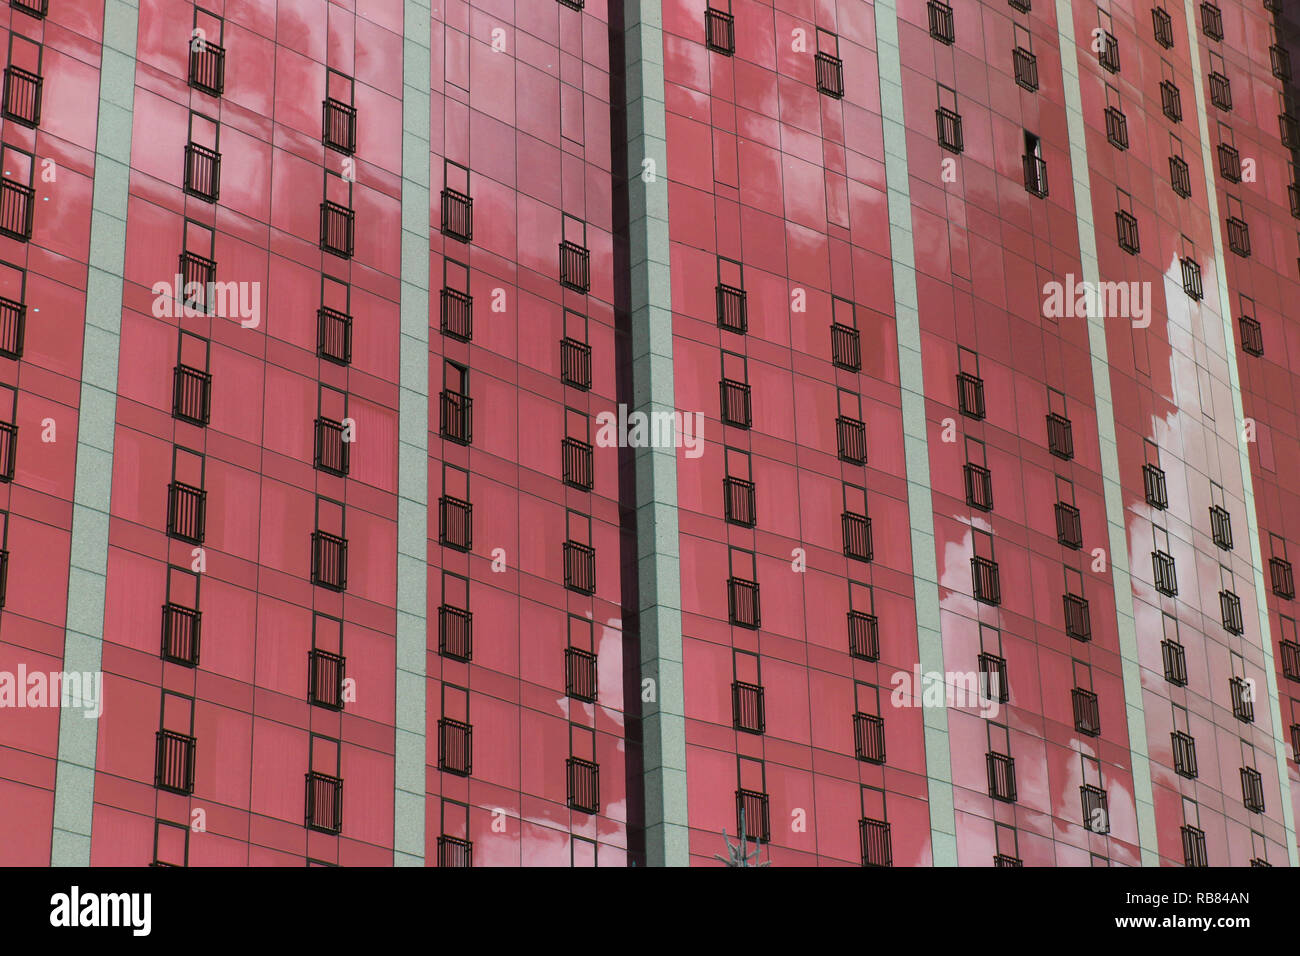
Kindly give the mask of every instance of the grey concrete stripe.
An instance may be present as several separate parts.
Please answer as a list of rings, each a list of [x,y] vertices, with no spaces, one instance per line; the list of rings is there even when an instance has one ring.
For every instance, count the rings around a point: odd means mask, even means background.
[[[641,676],[654,682],[654,699],[642,704],[646,861],[648,866],[685,866],[689,864],[684,693],[682,670],[681,598],[675,448],[641,447],[635,453]],[[652,414],[672,412],[675,407],[668,214],[668,184],[661,0],[624,0],[625,49],[633,391],[637,398],[634,411]],[[655,176],[650,183],[642,177],[644,159],[653,160]]]
[[[1087,319],[1110,550],[1110,561],[1115,599],[1140,854],[1144,866],[1158,865],[1156,825],[1130,571],[1104,319],[1094,315]],[[1082,109],[1078,58],[1070,0],[1055,0],[1080,251],[1082,279],[1096,288],[1099,272],[1085,124]]]
[[[940,622],[939,591],[917,291],[897,14],[895,0],[879,0],[874,4],[889,217],[905,454],[920,669],[926,673],[945,673]],[[924,707],[925,750],[933,861],[936,866],[957,866],[957,846],[947,709]]]
[[[1265,670],[1266,685],[1280,790],[1277,797],[1282,810],[1289,862],[1292,867],[1300,866],[1300,854],[1297,849],[1293,806],[1291,797],[1278,684],[1267,602],[1262,553],[1248,447],[1241,431],[1245,420],[1232,318],[1233,314],[1227,282],[1215,171],[1217,167],[1212,154],[1197,31],[1200,18],[1193,0],[1184,0],[1197,118],[1208,207],[1211,221],[1215,272],[1233,406],[1233,420],[1245,505],[1247,530]]]
[[[401,319],[399,409],[395,727],[394,865],[425,865],[427,592],[429,345],[431,12],[428,0],[404,0],[401,277],[400,310]]]
[[[137,4],[121,0],[106,0],[100,81],[77,446],[67,612],[63,670],[100,673],[106,586],[109,518],[127,214],[138,15]],[[51,854],[52,866],[89,866],[90,858],[98,721],[66,709],[60,715]]]

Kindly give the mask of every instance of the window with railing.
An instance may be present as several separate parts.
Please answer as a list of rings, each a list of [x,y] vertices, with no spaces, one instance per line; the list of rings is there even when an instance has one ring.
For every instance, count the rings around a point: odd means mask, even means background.
[[[473,616],[471,611],[444,602],[438,609],[439,639],[439,654],[451,659],[466,662],[472,659]]]
[[[983,420],[985,416],[985,408],[984,385],[982,378],[967,372],[960,372],[957,377],[959,409],[962,414],[976,420]]]
[[[928,0],[927,6],[929,29],[931,37],[939,42],[950,45],[955,41],[955,35],[953,9],[950,5],[940,0]]]
[[[855,372],[861,370],[861,359],[859,334],[858,329],[837,323],[832,323],[831,328],[832,350],[832,358],[833,364],[846,370]]]
[[[1098,62],[1106,70],[1111,73],[1117,73],[1120,69],[1120,62],[1118,42],[1117,38],[1108,31],[1102,30],[1098,39],[1093,41],[1097,51]]]
[[[356,151],[357,112],[354,102],[355,85],[353,78],[332,69],[327,69],[326,97],[322,104],[322,141],[328,147],[346,155],[351,155]]]
[[[741,788],[736,791],[736,813],[737,833],[743,833],[748,840],[769,842],[771,835],[770,829],[769,798],[768,793]]]
[[[876,616],[859,610],[850,610],[847,615],[850,655],[856,658],[868,661],[879,660],[879,624]]]
[[[994,868],[1014,868],[1023,867],[1023,862],[1020,858],[1004,854],[994,854]]]
[[[586,243],[586,222],[565,214],[562,221],[563,234],[559,249],[559,269],[560,281],[563,286],[574,291],[585,293],[590,290],[590,253]]]
[[[469,170],[465,167],[448,160],[444,160],[444,178],[445,184],[440,194],[440,229],[445,236],[461,242],[471,242],[473,234],[473,201],[469,193]]]
[[[1049,451],[1055,456],[1064,460],[1071,460],[1074,455],[1071,420],[1059,413],[1053,412],[1046,416]]]
[[[186,193],[214,204],[219,199],[221,159],[221,154],[216,150],[191,141],[185,147],[185,171],[183,188]]]
[[[1300,123],[1293,114],[1288,111],[1278,114],[1279,130],[1283,146],[1290,150],[1300,149]]]
[[[1182,198],[1189,198],[1191,194],[1191,183],[1189,166],[1183,157],[1172,154],[1169,158],[1170,178],[1171,186],[1175,193]]]
[[[156,788],[184,795],[193,793],[196,740],[193,736],[164,729],[156,733],[156,759],[155,782]]]
[[[1226,75],[1220,72],[1213,71],[1208,74],[1210,93],[1210,98],[1213,105],[1224,111],[1232,111],[1233,104],[1230,81]]]
[[[1270,558],[1269,565],[1271,584],[1271,589],[1276,596],[1289,600],[1294,599],[1295,593],[1293,570],[1290,562],[1284,558],[1274,556]]]
[[[342,710],[344,705],[343,694],[343,684],[345,676],[346,659],[341,655],[319,648],[313,648],[309,653],[309,701],[314,705],[336,710]]]
[[[1223,628],[1230,633],[1238,635],[1242,634],[1244,630],[1240,598],[1235,592],[1226,589],[1219,592]]]
[[[1165,679],[1170,683],[1179,686],[1185,686],[1187,682],[1187,675],[1185,651],[1182,644],[1166,638],[1161,643]]]
[[[576,647],[570,646],[565,648],[565,669],[566,695],[574,699],[593,703],[597,697],[597,655],[591,651]]]
[[[735,50],[734,27],[734,15],[728,11],[717,9],[711,4],[705,10],[705,21],[706,45],[708,49],[729,56],[734,55]]]
[[[1291,62],[1289,52],[1282,46],[1275,42],[1269,46],[1271,72],[1275,78],[1288,82],[1292,77]]]
[[[1014,757],[996,752],[987,752],[986,757],[989,796],[1000,801],[1014,803],[1017,798]]]
[[[317,529],[312,536],[312,579],[314,584],[334,590],[341,591],[346,590],[347,541],[344,537]]]
[[[565,437],[562,442],[562,478],[567,485],[583,490],[592,490],[594,483],[594,448],[590,443],[571,437]]]
[[[981,652],[978,657],[981,698],[1006,704],[1009,700],[1009,687],[1007,679],[1007,666],[1005,658],[988,652]]]
[[[870,518],[864,514],[846,511],[841,514],[842,522],[843,552],[847,558],[867,562],[873,559],[873,544]]]
[[[308,829],[326,833],[336,834],[341,831],[342,819],[342,794],[343,782],[341,778],[318,772],[311,771],[306,774],[306,825]]]
[[[180,256],[180,272],[183,283],[182,297],[186,307],[205,313],[210,313],[215,306],[213,286],[215,282],[216,263],[214,259],[186,249]]]
[[[1171,554],[1160,550],[1152,551],[1153,574],[1155,586],[1158,591],[1168,596],[1176,596],[1178,592],[1175,561]]]
[[[1185,732],[1176,730],[1171,733],[1171,744],[1174,769],[1177,774],[1188,779],[1195,779],[1198,775],[1198,769],[1194,737]]]
[[[582,593],[590,594],[596,590],[595,574],[595,551],[592,546],[572,540],[564,541],[564,579],[566,588]]]
[[[941,105],[936,110],[937,135],[940,146],[948,151],[960,154],[964,148],[964,139],[961,115],[955,110]]]
[[[320,205],[320,248],[324,251],[342,258],[351,258],[354,252],[355,218],[354,210],[338,202],[325,199]]]
[[[183,364],[174,367],[173,384],[173,400],[172,413],[175,418],[201,427],[208,425],[210,413],[210,398],[211,376],[209,372]]]
[[[858,712],[853,717],[856,758],[867,763],[883,764],[886,759],[885,739],[882,716]]]
[[[1165,472],[1157,465],[1153,463],[1148,463],[1143,466],[1143,476],[1145,499],[1148,505],[1159,510],[1164,510],[1168,507],[1167,486]]]
[[[1082,547],[1081,513],[1077,506],[1059,500],[1055,505],[1055,513],[1058,543],[1066,547],[1077,550]]]
[[[464,392],[445,388],[440,394],[440,432],[443,438],[464,445],[472,444],[472,416],[473,402],[470,396]]]
[[[1001,604],[999,568],[996,562],[987,558],[976,556],[971,558],[974,597],[977,601],[995,606]]]
[[[1181,96],[1178,87],[1170,80],[1165,79],[1161,82],[1160,86],[1162,109],[1167,118],[1174,122],[1181,122],[1183,116],[1181,102]]]
[[[718,262],[718,283],[715,290],[717,323],[719,328],[744,335],[747,331],[747,299],[743,284],[743,269],[739,262],[719,257]]]
[[[759,593],[759,584],[755,581],[734,577],[728,579],[728,607],[730,624],[757,630],[761,625]]]
[[[866,429],[864,421],[841,414],[836,419],[837,450],[841,460],[853,464],[865,464],[867,460]]]
[[[1253,680],[1248,680],[1239,676],[1235,676],[1230,679],[1230,694],[1234,716],[1239,720],[1246,723],[1254,723],[1254,709],[1253,705],[1255,692]]]
[[[1128,149],[1129,145],[1126,116],[1120,109],[1114,106],[1108,106],[1105,110],[1105,123],[1108,141],[1115,147],[1122,150]]]
[[[1183,825],[1180,829],[1182,839],[1185,867],[1208,867],[1208,858],[1205,834],[1202,829],[1189,825]]]
[[[315,441],[314,466],[319,470],[339,476],[347,476],[350,469],[350,448],[351,442],[347,440],[347,426],[343,423],[319,416],[315,421]]]
[[[169,486],[167,529],[169,536],[198,545],[203,545],[205,534],[206,490],[180,481],[173,480]]]
[[[733,725],[736,730],[762,735],[765,731],[764,688],[760,685],[741,681],[733,681],[731,686],[733,714]]]
[[[729,476],[724,479],[724,508],[726,520],[731,523],[752,528],[756,522],[755,487],[753,481]]]
[[[1216,504],[1209,508],[1212,539],[1218,548],[1225,550],[1233,550],[1233,540],[1230,513],[1220,505]]]
[[[34,155],[4,144],[0,151],[4,174],[0,181],[0,235],[22,242],[28,242],[32,236],[35,190],[31,184],[36,160]]]
[[[591,345],[567,336],[561,340],[561,377],[563,384],[583,390],[589,390],[592,384],[591,361]]]
[[[1199,264],[1191,256],[1181,259],[1181,268],[1184,292],[1191,299],[1198,301],[1203,298],[1203,291],[1201,270]]]
[[[1247,354],[1257,357],[1264,355],[1264,347],[1262,335],[1262,326],[1253,316],[1241,315],[1238,320],[1241,339],[1241,349]]]
[[[968,506],[978,510],[987,512],[993,510],[993,496],[990,470],[986,467],[972,462],[967,462],[964,466],[964,474],[966,497]]]
[[[472,551],[473,539],[472,535],[473,517],[473,510],[471,502],[449,495],[441,495],[439,499],[439,522],[438,539],[440,545],[465,552]]]
[[[473,323],[473,297],[468,291],[445,285],[440,291],[440,332],[444,335],[462,342],[472,341]],[[452,277],[458,270],[459,264],[444,258],[444,268],[452,274],[448,276],[448,281],[455,281]]]
[[[443,716],[438,721],[438,766],[441,771],[461,776],[470,776],[472,772],[472,727],[468,722]]]
[[[892,867],[891,826],[885,821],[867,818],[862,818],[859,822],[861,857],[863,866],[884,867]]]
[[[816,88],[820,93],[836,98],[842,98],[844,94],[844,82],[843,63],[838,54],[838,37],[828,31],[817,28],[817,52],[815,56],[815,74]]]
[[[749,428],[752,423],[751,394],[750,386],[744,382],[723,378],[720,383],[721,403],[721,418],[724,424],[742,428]]]
[[[161,655],[164,660],[190,667],[198,666],[202,616],[201,611],[169,601],[162,607],[162,636]]]
[[[40,125],[43,90],[43,78],[41,74],[41,64],[44,52],[42,46],[12,32],[10,37],[8,65],[4,69],[3,107],[2,111],[5,119],[30,128],[36,128]]]
[[[1220,42],[1224,39],[1222,14],[1220,9],[1215,3],[1205,0],[1200,5],[1200,11],[1202,27],[1205,36],[1213,41]]]
[[[593,761],[571,756],[566,761],[567,804],[570,808],[591,814],[597,813],[599,809],[599,766]]]
[[[1243,220],[1234,216],[1229,216],[1226,221],[1228,242],[1230,250],[1235,254],[1244,258],[1251,256],[1251,244],[1248,224]]]
[[[31,16],[38,19],[44,18],[48,13],[49,0],[10,0],[10,5],[13,9]]]
[[[1300,643],[1284,639],[1279,643],[1283,675],[1288,679],[1294,681],[1300,681]]]
[[[1048,195],[1047,169],[1045,160],[1036,155],[1026,154],[1022,158],[1025,188],[1032,195],[1042,199]]]
[[[1096,693],[1085,688],[1075,687],[1072,691],[1072,699],[1075,731],[1090,736],[1097,736],[1101,734],[1099,707],[1099,701]]]
[[[224,91],[226,50],[221,44],[224,31],[224,20],[196,7],[193,28],[189,44],[188,82],[190,86],[211,96],[220,97]]]
[[[1117,242],[1120,248],[1131,255],[1137,255],[1140,251],[1140,243],[1138,222],[1135,215],[1126,210],[1117,210],[1116,214],[1117,234]]]
[[[352,352],[352,317],[345,312],[321,305],[317,312],[317,350],[320,357],[338,364],[346,365],[350,364]]]
[[[1262,776],[1258,770],[1252,767],[1241,767],[1240,772],[1243,804],[1248,811],[1261,814],[1265,812],[1265,800]]]
[[[1080,787],[1081,802],[1084,827],[1092,832],[1103,834],[1110,832],[1107,794],[1103,788],[1090,784],[1085,784]]]
[[[441,834],[438,838],[437,850],[439,867],[466,868],[472,867],[473,854],[473,841],[465,839]]]
[[[1089,601],[1080,595],[1066,592],[1063,596],[1063,606],[1066,632],[1069,637],[1082,641],[1090,641],[1091,635]]]
[[[1024,89],[1030,92],[1036,92],[1039,88],[1039,75],[1036,55],[1027,49],[1018,46],[1013,49],[1013,68],[1016,83]]]
[[[1169,12],[1160,5],[1152,9],[1154,36],[1157,43],[1166,50],[1172,48],[1174,44],[1174,38],[1172,22],[1172,18]]]
[[[22,358],[24,348],[27,310],[26,305],[21,299],[24,293],[19,292],[19,299],[13,299],[0,295],[0,356],[17,361]],[[19,270],[19,282],[25,284],[25,273]]]

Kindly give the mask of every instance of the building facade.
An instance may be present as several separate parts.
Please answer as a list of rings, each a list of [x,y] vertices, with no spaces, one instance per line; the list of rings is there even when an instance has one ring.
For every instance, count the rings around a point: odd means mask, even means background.
[[[1296,865],[1300,655],[1292,564],[1300,539],[1289,476],[1300,464],[1291,345],[1299,347],[1300,103],[1300,11],[1279,0],[1074,4],[1061,0],[11,0],[0,12],[5,49],[0,200],[0,864],[550,866],[713,865],[742,832],[772,865],[1017,866]]]

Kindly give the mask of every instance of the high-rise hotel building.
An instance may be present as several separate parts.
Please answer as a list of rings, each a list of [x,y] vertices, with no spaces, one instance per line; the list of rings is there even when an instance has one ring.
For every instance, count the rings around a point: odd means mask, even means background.
[[[1300,643],[1295,581],[1300,535],[1300,4],[1280,0],[243,0],[7,0],[0,21],[0,849],[3,865],[713,865],[742,830],[772,865],[1152,866],[1297,864]]]

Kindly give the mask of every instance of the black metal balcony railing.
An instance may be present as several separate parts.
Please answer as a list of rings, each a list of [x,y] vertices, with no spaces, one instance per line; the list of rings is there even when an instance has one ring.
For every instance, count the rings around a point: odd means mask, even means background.
[[[597,813],[600,805],[599,796],[599,767],[595,762],[571,756],[566,761],[567,804],[570,808],[591,814]]]
[[[1107,795],[1104,789],[1094,785],[1086,784],[1080,787],[1083,822],[1085,828],[1094,833],[1105,834],[1110,832]]]
[[[469,395],[445,389],[440,394],[440,434],[446,439],[464,445],[472,444],[472,419],[473,401]]]
[[[1280,137],[1285,148],[1293,150],[1300,148],[1300,125],[1295,116],[1287,111],[1278,115]]]
[[[1031,0],[1008,0],[1009,6],[1021,13],[1029,13],[1031,9]]]
[[[37,74],[10,64],[4,70],[3,115],[7,119],[28,127],[35,128],[40,125],[43,85],[43,78]]]
[[[1158,591],[1168,596],[1176,596],[1178,592],[1175,559],[1168,553],[1160,550],[1152,551],[1153,577],[1155,586]]]
[[[314,467],[322,471],[342,477],[347,476],[350,470],[350,442],[345,440],[346,426],[342,423],[324,418],[316,418],[315,423]]]
[[[562,442],[562,469],[563,481],[570,486],[584,490],[591,490],[594,485],[594,449],[591,444],[567,436]]]
[[[770,842],[770,832],[769,797],[767,793],[740,788],[736,792],[736,814],[737,832],[742,833],[750,840]]]
[[[937,135],[940,146],[948,151],[960,154],[964,148],[964,140],[961,115],[954,110],[944,107],[938,107],[936,111]]]
[[[1009,690],[1006,661],[1003,657],[982,651],[978,657],[980,681],[980,694],[983,699],[1006,704],[1009,700]]]
[[[1209,508],[1212,538],[1217,547],[1223,550],[1233,550],[1233,540],[1230,513],[1220,505],[1214,505]]]
[[[1300,643],[1284,639],[1280,644],[1281,659],[1283,675],[1288,679],[1294,681],[1300,681]]]
[[[1065,547],[1077,550],[1081,549],[1083,544],[1081,522],[1081,512],[1077,507],[1066,502],[1059,501],[1054,505],[1058,543]]]
[[[186,193],[214,204],[219,199],[220,187],[221,153],[196,143],[190,142],[185,147],[185,162],[184,189]]]
[[[15,473],[18,426],[13,423],[0,421],[0,481],[5,483],[12,482]]]
[[[719,284],[716,289],[716,301],[717,323],[720,328],[740,334],[747,333],[747,298],[745,290],[725,284]]]
[[[850,610],[847,614],[847,626],[849,638],[849,648],[851,656],[865,661],[875,661],[879,659],[879,623],[876,616],[862,611]]]
[[[199,545],[203,544],[205,535],[206,492],[202,489],[174,480],[169,486],[167,528],[168,534],[172,537]]]
[[[756,523],[755,484],[751,481],[728,476],[724,480],[724,511],[727,522],[747,527],[753,527]]]
[[[1165,680],[1176,686],[1185,686],[1187,682],[1186,657],[1184,648],[1181,644],[1173,640],[1165,639],[1161,643]]]
[[[1191,188],[1190,169],[1185,159],[1180,156],[1170,156],[1169,161],[1171,186],[1175,193],[1182,198],[1189,198],[1191,194]]]
[[[742,428],[749,428],[752,423],[751,390],[748,384],[724,378],[720,381],[721,405],[721,419],[724,424]]]
[[[1181,95],[1177,86],[1171,80],[1163,80],[1160,85],[1162,109],[1167,118],[1174,122],[1181,122],[1183,116],[1181,102]]]
[[[973,585],[973,596],[977,601],[995,606],[1000,604],[1001,599],[1000,590],[1000,578],[998,566],[994,560],[976,556],[971,558],[971,562]]]
[[[1208,75],[1211,102],[1218,108],[1225,111],[1232,111],[1233,105],[1230,81],[1226,75],[1213,70]]]
[[[189,667],[198,666],[202,617],[200,611],[169,602],[162,607],[162,629],[161,658],[167,661]]]
[[[867,460],[867,449],[865,423],[860,420],[841,415],[836,418],[837,451],[841,460],[853,464],[865,464]]]
[[[1219,592],[1223,628],[1230,633],[1237,635],[1242,634],[1244,630],[1240,598],[1233,592],[1229,590],[1224,590]]]
[[[354,250],[355,211],[341,204],[327,200],[320,203],[320,249],[343,258],[351,258]]]
[[[0,356],[15,360],[22,359],[25,336],[26,304],[0,296]]]
[[[350,365],[352,348],[352,317],[345,313],[323,306],[317,310],[318,323],[317,348],[320,357],[342,365]]]
[[[342,710],[344,706],[343,693],[343,683],[345,676],[346,659],[340,655],[314,647],[309,653],[309,701],[314,705],[334,710]]]
[[[734,17],[731,13],[715,9],[710,5],[705,11],[706,45],[710,50],[730,56],[735,53],[734,24]]]
[[[172,413],[175,418],[202,427],[208,424],[210,416],[210,399],[211,373],[181,364],[174,367]]]
[[[1277,44],[1273,44],[1269,47],[1271,71],[1275,78],[1288,82],[1292,76],[1291,63],[1289,53],[1285,48]]]
[[[1292,565],[1288,560],[1276,557],[1271,557],[1269,563],[1272,592],[1277,596],[1289,600],[1294,599],[1295,595],[1294,579]]]
[[[1208,867],[1208,858],[1204,831],[1191,825],[1183,825],[1180,829],[1183,847],[1185,867]]]
[[[863,817],[859,822],[861,854],[863,867],[892,867],[891,827],[887,822]]]
[[[211,312],[215,305],[210,299],[215,281],[216,260],[187,250],[181,253],[179,259],[179,270],[182,277],[183,287],[179,292],[186,307],[205,313]]]
[[[1024,89],[1030,92],[1036,92],[1039,88],[1039,76],[1036,56],[1030,51],[1017,46],[1013,51],[1013,69],[1016,83]]]
[[[842,512],[843,553],[848,558],[869,563],[873,558],[873,545],[871,521],[867,516],[850,512]]]
[[[1112,73],[1117,73],[1120,69],[1120,61],[1117,37],[1106,31],[1102,31],[1102,38],[1103,42],[1098,52],[1098,62],[1103,68]]]
[[[560,4],[574,10],[581,11],[584,7],[585,0],[557,0]]]
[[[1243,804],[1248,811],[1261,814],[1265,812],[1265,800],[1262,776],[1258,770],[1250,767],[1241,767],[1240,775],[1242,790]]]
[[[1167,486],[1165,472],[1158,465],[1148,463],[1143,466],[1143,479],[1145,500],[1148,505],[1159,510],[1164,510],[1168,507]]]
[[[348,155],[354,154],[356,147],[356,128],[357,112],[354,106],[328,96],[322,103],[322,140],[326,146]]]
[[[438,766],[441,771],[461,776],[470,776],[472,772],[472,726],[466,722],[442,716],[438,721]]]
[[[590,254],[587,248],[569,240],[563,240],[559,246],[559,271],[561,284],[575,291],[586,293],[590,287],[590,276],[589,272]]]
[[[439,651],[440,655],[462,662],[472,661],[473,633],[473,616],[471,611],[443,603],[438,610],[439,636]]]
[[[969,462],[964,465],[964,477],[967,503],[969,507],[986,512],[993,510],[993,495],[990,470],[986,467]]]
[[[1101,731],[1100,725],[1099,704],[1098,696],[1095,692],[1082,688],[1077,687],[1072,689],[1072,699],[1075,731],[1090,736],[1099,736]]]
[[[843,98],[844,92],[843,61],[838,57],[825,52],[818,52],[815,57],[815,72],[816,86],[819,92],[835,98]]]
[[[832,358],[833,364],[846,370],[856,372],[861,370],[860,338],[858,330],[852,327],[833,322],[831,326]]]
[[[589,390],[592,384],[591,365],[591,345],[566,337],[561,340],[561,377],[563,384],[583,390]]]
[[[341,831],[342,819],[342,779],[318,772],[307,772],[306,777],[306,804],[305,824],[308,829],[326,833],[336,834]]]
[[[1248,224],[1243,220],[1237,217],[1229,216],[1226,221],[1228,242],[1230,250],[1235,254],[1244,258],[1251,256],[1251,244]]]
[[[565,648],[565,670],[566,694],[571,698],[587,702],[594,702],[597,698],[598,683],[597,678],[597,655],[590,651],[570,646]]]
[[[1140,241],[1138,223],[1136,217],[1130,212],[1119,209],[1116,213],[1117,233],[1117,241],[1120,248],[1130,254],[1135,255],[1140,252]]]
[[[34,199],[34,188],[4,178],[0,183],[0,234],[16,240],[25,242],[31,239],[33,225]]]
[[[453,496],[445,495],[439,497],[439,518],[438,539],[440,545],[464,552],[472,552],[473,540],[472,532],[473,520],[473,509],[471,503]]]
[[[189,85],[212,96],[221,96],[224,90],[225,62],[225,48],[208,40],[195,38],[190,45],[188,81]]]
[[[592,546],[569,540],[563,543],[565,588],[585,594],[593,594],[596,588],[595,550]]]
[[[1064,460],[1071,460],[1074,455],[1071,420],[1057,413],[1052,413],[1046,416],[1049,451],[1055,456]]]
[[[1128,149],[1129,141],[1126,118],[1125,114],[1116,107],[1110,106],[1105,109],[1105,121],[1108,141],[1117,148],[1123,150]]]
[[[955,35],[953,9],[950,5],[940,0],[928,0],[927,6],[929,30],[931,37],[939,42],[950,45],[955,41]]]
[[[1300,723],[1294,723],[1289,727],[1292,750],[1292,759],[1300,764]]]
[[[1171,736],[1171,742],[1172,756],[1175,772],[1179,775],[1189,779],[1195,779],[1198,775],[1198,769],[1194,737],[1184,731],[1172,731]]]
[[[1230,691],[1234,716],[1242,722],[1253,723],[1254,719],[1254,683],[1241,677],[1232,677],[1230,681]]]
[[[986,756],[989,796],[1000,801],[1015,803],[1017,798],[1014,757],[994,752],[987,752]]]
[[[1016,868],[1023,867],[1023,862],[1020,858],[1004,854],[994,854],[994,868]]]
[[[965,416],[978,420],[983,420],[986,413],[984,391],[984,384],[982,378],[967,372],[962,372],[957,375],[958,402],[960,412]]]
[[[855,750],[856,758],[867,763],[882,764],[886,761],[886,750],[883,717],[859,712],[853,715]]]
[[[473,233],[473,200],[469,195],[445,186],[441,191],[440,198],[441,211],[440,226],[443,234],[453,239],[463,242],[471,242]]]
[[[462,342],[472,341],[473,319],[473,296],[466,292],[450,288],[442,288],[440,295],[440,330],[442,334]]]
[[[762,735],[765,731],[765,703],[764,690],[761,685],[738,681],[733,681],[731,687],[733,711],[733,725],[735,730]]]
[[[155,784],[156,788],[185,795],[193,793],[196,741],[194,737],[167,730],[159,730],[156,735],[156,757]]]
[[[49,0],[10,0],[10,4],[13,9],[39,19],[47,16]]]
[[[728,581],[728,606],[729,620],[731,624],[756,630],[761,627],[760,597],[758,582],[732,577]]]
[[[1181,269],[1185,294],[1192,299],[1198,301],[1203,298],[1202,276],[1199,264],[1192,257],[1181,259]]]
[[[347,577],[347,539],[317,529],[312,536],[312,580],[314,584],[338,591],[346,591]]]
[[[1250,316],[1242,315],[1239,319],[1239,325],[1241,340],[1241,349],[1247,354],[1260,358],[1264,353],[1264,347],[1262,335],[1262,326],[1257,320]]]
[[[1069,637],[1082,641],[1089,641],[1091,637],[1089,602],[1080,595],[1065,593],[1063,597],[1063,606],[1066,632]]]
[[[1200,5],[1202,28],[1206,37],[1219,43],[1224,39],[1222,13],[1219,7],[1209,0],[1205,0]]]
[[[1027,154],[1022,156],[1025,187],[1028,192],[1035,197],[1043,198],[1049,194],[1047,175],[1047,169],[1045,161],[1041,157]]]
[[[472,868],[473,841],[441,834],[438,838],[438,866],[446,868]]]
[[[1174,40],[1171,14],[1162,7],[1156,6],[1152,10],[1154,37],[1158,44],[1166,49],[1172,48]]]

